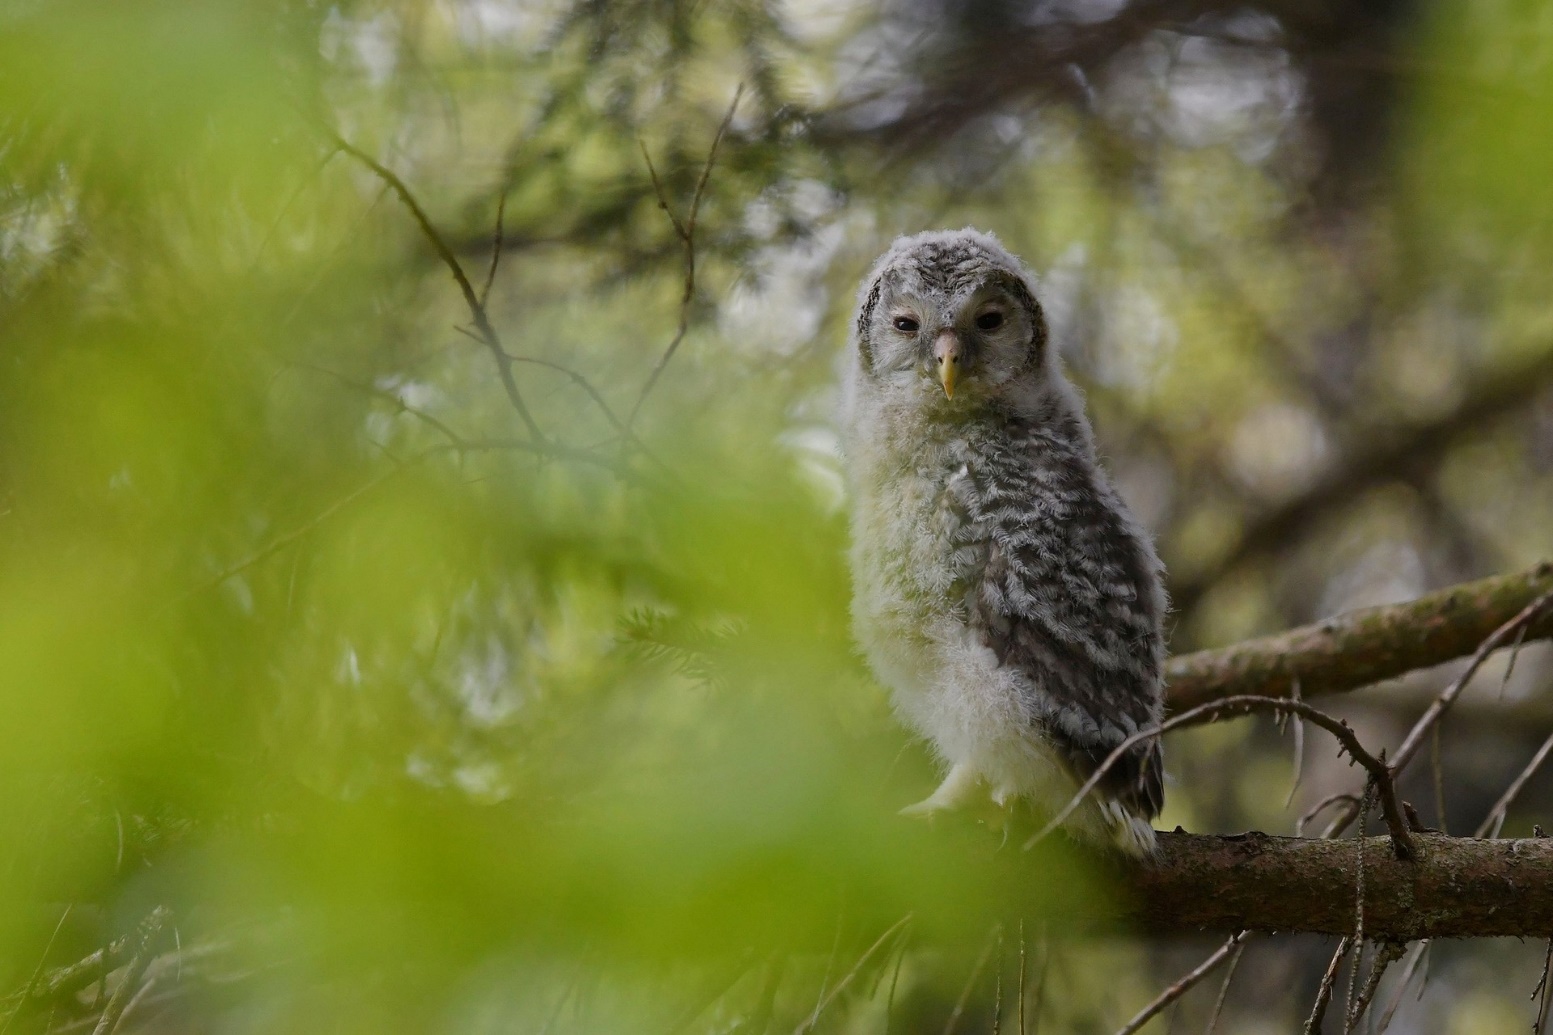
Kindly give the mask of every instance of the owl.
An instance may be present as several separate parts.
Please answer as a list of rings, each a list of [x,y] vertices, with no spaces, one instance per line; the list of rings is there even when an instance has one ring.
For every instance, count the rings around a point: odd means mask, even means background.
[[[1158,723],[1162,715],[1163,617],[1167,608],[1161,566],[1151,542],[1101,470],[1080,396],[1066,378],[1052,346],[1034,278],[993,236],[968,229],[901,237],[878,261],[862,286],[843,378],[842,437],[851,504],[854,633],[904,722],[929,741],[947,772],[932,796],[902,812],[924,816],[990,799],[1001,807],[1025,799],[1039,811],[1056,812],[1128,736]],[[1163,799],[1161,748],[1152,740],[1137,745],[1108,772],[1066,826],[1079,839],[1147,856]]]

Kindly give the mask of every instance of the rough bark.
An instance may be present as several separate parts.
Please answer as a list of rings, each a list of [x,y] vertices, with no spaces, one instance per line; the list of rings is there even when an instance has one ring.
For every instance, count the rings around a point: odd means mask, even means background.
[[[1470,654],[1493,631],[1543,594],[1553,591],[1553,562],[1545,561],[1530,570],[1459,585],[1406,603],[1358,610],[1313,624],[1221,649],[1198,652],[1170,659],[1166,672],[1169,708],[1178,711],[1232,695],[1291,696],[1296,679],[1302,698],[1344,692]],[[1553,611],[1551,607],[1526,628],[1525,641],[1553,637]]]
[[[1352,934],[1356,929],[1360,841],[1279,837],[1257,833],[1228,836],[1193,835],[1178,831],[1159,835],[1159,859],[1127,876],[1134,893],[1123,918],[1152,933],[1203,930]],[[1448,937],[1553,937],[1553,839],[1489,840],[1416,833],[1419,852],[1416,861],[1397,860],[1386,837],[1364,838],[1364,937],[1396,941]]]

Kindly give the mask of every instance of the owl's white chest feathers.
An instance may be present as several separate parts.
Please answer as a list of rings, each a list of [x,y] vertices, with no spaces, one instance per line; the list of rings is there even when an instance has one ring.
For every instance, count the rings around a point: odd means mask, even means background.
[[[866,423],[848,441],[853,498],[854,631],[879,679],[890,689],[896,710],[950,765],[970,767],[1000,800],[1017,794],[1059,798],[1071,792],[1071,780],[1039,733],[1029,706],[1036,690],[1022,674],[1005,668],[969,625],[964,592],[987,564],[989,526],[975,500],[979,458],[1002,431],[987,419],[939,425],[914,412],[894,412],[882,407],[860,416]]]

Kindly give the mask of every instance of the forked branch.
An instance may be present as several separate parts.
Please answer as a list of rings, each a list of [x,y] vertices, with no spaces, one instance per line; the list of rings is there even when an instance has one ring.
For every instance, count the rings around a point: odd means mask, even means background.
[[[736,89],[728,109],[715,134],[699,178],[685,219],[681,221],[671,206],[645,143],[641,143],[641,150],[649,172],[659,207],[666,213],[683,247],[685,272],[676,333],[650,373],[625,422],[627,430],[633,428],[642,406],[687,335],[695,287],[696,265],[695,234],[699,212],[722,139],[730,126],[743,92],[742,83]]]

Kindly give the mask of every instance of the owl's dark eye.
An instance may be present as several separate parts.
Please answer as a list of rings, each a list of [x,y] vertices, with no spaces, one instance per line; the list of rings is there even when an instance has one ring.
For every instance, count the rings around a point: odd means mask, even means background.
[[[995,329],[1002,325],[1003,321],[1003,315],[999,312],[994,310],[982,314],[976,317],[975,322],[976,326],[981,330],[990,331]]]
[[[899,316],[894,319],[893,326],[899,331],[906,333],[912,333],[918,330],[920,325],[918,321],[908,316]]]

